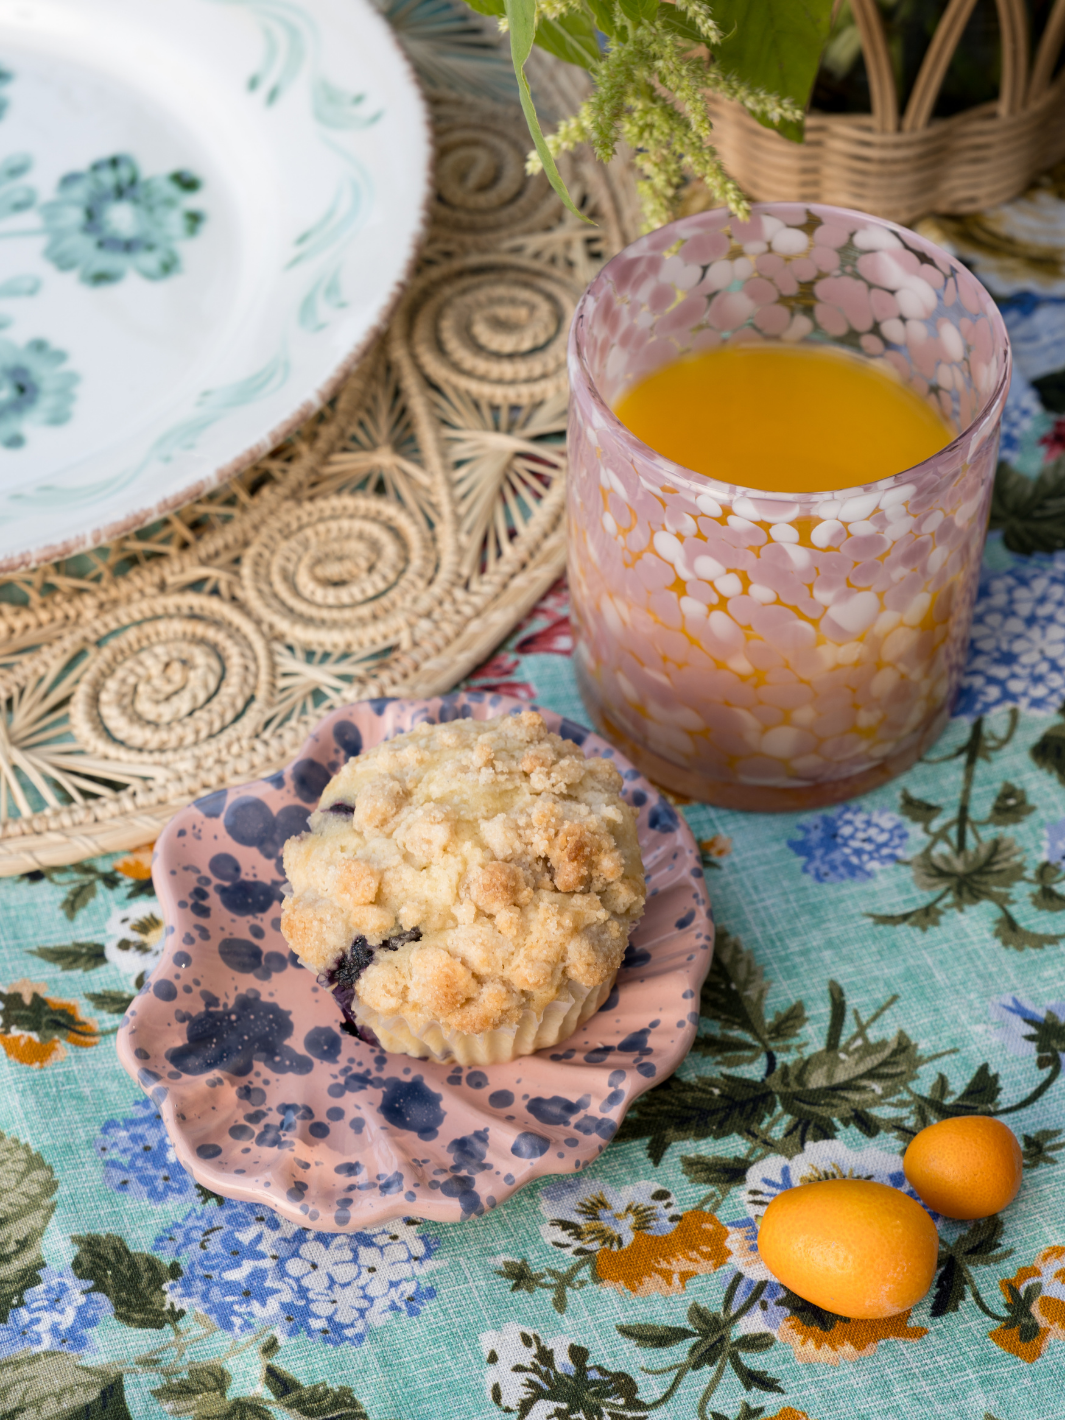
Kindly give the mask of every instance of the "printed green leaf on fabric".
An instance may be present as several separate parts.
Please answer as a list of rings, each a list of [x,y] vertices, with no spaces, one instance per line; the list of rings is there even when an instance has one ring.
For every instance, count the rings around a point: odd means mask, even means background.
[[[1065,706],[1059,712],[1060,721],[1053,724],[1043,733],[1030,750],[1030,756],[1038,767],[1056,776],[1059,782],[1065,787]]]
[[[129,1420],[121,1379],[110,1369],[78,1365],[78,1358],[59,1350],[23,1351],[0,1361],[0,1415],[6,1420],[83,1420]]]
[[[212,1361],[190,1364],[186,1376],[172,1378],[151,1392],[169,1414],[176,1416],[204,1417],[226,1415],[225,1400],[232,1377],[222,1364]]]
[[[58,1185],[53,1171],[40,1154],[13,1137],[0,1134],[0,1323],[6,1323],[12,1309],[23,1304],[26,1291],[39,1284],[43,1266],[42,1240],[55,1208],[54,1198]]]
[[[136,998],[130,993],[120,991],[108,990],[99,992],[86,992],[86,998],[94,1008],[108,1014],[122,1016]]]
[[[1022,555],[1057,552],[1065,548],[1065,455],[1043,468],[1034,480],[1018,472],[1003,462],[998,465],[990,513],[990,528],[1002,530],[1004,545],[1011,551]]]
[[[182,1269],[176,1261],[165,1263],[151,1254],[131,1251],[123,1239],[113,1234],[74,1236],[71,1240],[78,1249],[71,1266],[75,1276],[92,1282],[90,1291],[104,1295],[112,1303],[115,1319],[132,1328],[158,1330],[179,1320],[185,1314],[170,1303],[164,1291],[165,1284],[182,1277]]]
[[[370,1420],[367,1411],[347,1386],[331,1387],[324,1382],[305,1385],[294,1376],[278,1367],[270,1364],[265,1367],[264,1382],[270,1393],[285,1411],[309,1420]]]
[[[103,943],[93,942],[74,942],[64,945],[38,947],[28,952],[49,964],[58,966],[62,971],[76,971],[89,972],[105,965],[106,959]]]

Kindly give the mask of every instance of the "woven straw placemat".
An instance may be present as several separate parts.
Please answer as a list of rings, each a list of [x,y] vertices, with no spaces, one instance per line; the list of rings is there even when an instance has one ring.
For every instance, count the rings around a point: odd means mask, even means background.
[[[567,331],[575,302],[599,265],[635,234],[635,206],[628,176],[579,155],[566,164],[570,190],[598,225],[589,228],[567,215],[542,176],[526,177],[527,132],[517,106],[430,90],[436,127],[438,191],[418,271],[386,334],[331,405],[264,461],[156,524],[96,552],[18,575],[0,586],[0,876],[58,864],[151,841],[175,810],[206,791],[257,778],[287,761],[320,715],[338,703],[383,695],[441,693],[487,655],[559,574],[563,561]],[[411,24],[411,5],[397,6],[396,27],[429,83],[464,81],[484,59],[486,40],[462,20],[466,41],[448,46]],[[534,75],[541,105],[562,114],[579,102],[579,72],[544,57]],[[488,66],[488,85],[501,86],[499,66]],[[436,28],[455,23],[435,5]]]

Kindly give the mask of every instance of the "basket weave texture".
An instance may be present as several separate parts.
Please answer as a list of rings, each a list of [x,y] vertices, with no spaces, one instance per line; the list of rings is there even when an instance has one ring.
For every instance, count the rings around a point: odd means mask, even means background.
[[[329,406],[259,465],[151,527],[86,556],[21,574],[3,583],[0,615],[0,876],[147,843],[179,807],[205,792],[262,776],[287,761],[325,710],[345,701],[398,694],[431,695],[449,689],[492,650],[557,577],[563,565],[564,433],[567,413],[566,340],[574,304],[599,265],[632,238],[638,218],[625,170],[577,156],[566,165],[570,190],[599,225],[590,228],[565,213],[543,177],[524,174],[527,134],[517,107],[435,96],[438,192],[419,269],[384,338]],[[545,58],[536,71],[540,101],[558,114],[576,107],[575,71]]]
[[[1026,0],[995,0],[1003,48],[999,99],[944,118],[931,117],[948,67],[977,0],[949,0],[923,61],[905,109],[901,114],[884,25],[876,0],[851,0],[869,81],[872,112],[867,115],[812,112],[806,118],[804,144],[794,144],[760,125],[736,103],[709,94],[717,147],[726,169],[757,200],[818,201],[862,210],[906,223],[928,212],[969,213],[1003,202],[1023,191],[1033,178],[1065,156],[1065,71],[1052,78],[1065,37],[1065,0],[1055,2],[1034,54],[1030,47]]]

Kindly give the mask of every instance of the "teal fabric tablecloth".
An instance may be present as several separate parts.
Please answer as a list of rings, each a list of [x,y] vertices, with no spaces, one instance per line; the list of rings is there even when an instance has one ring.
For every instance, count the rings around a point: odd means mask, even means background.
[[[502,1412],[542,1420],[611,1420],[646,1415],[832,1420],[944,1417],[1046,1420],[1059,1413],[1065,1349],[1065,1081],[1065,721],[1060,714],[1065,630],[1065,554],[1014,556],[992,535],[972,659],[958,715],[931,755],[897,784],[832,812],[768,817],[682,806],[703,851],[719,938],[695,1048],[676,1076],[642,1097],[601,1159],[578,1178],[533,1185],[489,1214],[452,1227],[409,1222],[357,1236],[320,1235],[200,1191],[178,1165],[155,1110],[117,1064],[112,1036],[121,1010],[157,951],[160,929],[143,852],[0,883],[0,1415],[120,1420],[163,1415],[261,1420],[271,1415],[386,1420],[485,1420]],[[997,1219],[941,1226],[942,1262],[932,1293],[909,1314],[883,1322],[848,1322],[816,1311],[767,1280],[756,1255],[749,1194],[837,1172],[901,1183],[900,1152],[914,1130],[946,1113],[997,1112],[1022,1137],[1026,1166],[1021,1196]],[[560,585],[470,683],[539,701],[578,720],[564,588]]]

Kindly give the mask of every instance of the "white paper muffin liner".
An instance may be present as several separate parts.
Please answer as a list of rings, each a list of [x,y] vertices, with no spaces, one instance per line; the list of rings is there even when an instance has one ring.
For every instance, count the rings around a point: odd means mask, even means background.
[[[596,1012],[608,998],[616,977],[615,971],[603,983],[590,988],[573,981],[539,1013],[527,1008],[516,1024],[479,1034],[464,1033],[436,1021],[411,1022],[402,1015],[385,1016],[364,1004],[356,994],[350,1008],[358,1024],[371,1030],[385,1051],[420,1058],[455,1062],[465,1066],[501,1063],[547,1048],[568,1038]]]

